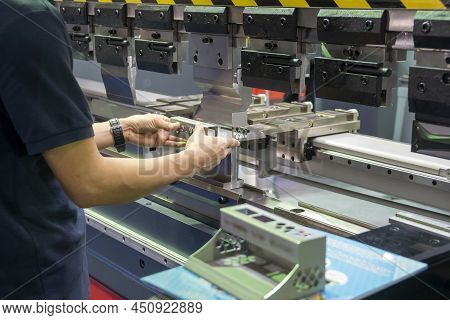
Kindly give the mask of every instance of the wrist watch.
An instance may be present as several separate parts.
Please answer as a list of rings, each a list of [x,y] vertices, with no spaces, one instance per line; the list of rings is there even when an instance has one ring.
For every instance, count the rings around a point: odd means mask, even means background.
[[[114,146],[119,153],[124,152],[126,147],[126,143],[123,131],[123,129],[120,123],[119,119],[112,119],[108,121],[111,127],[110,131],[113,137],[114,142]]]

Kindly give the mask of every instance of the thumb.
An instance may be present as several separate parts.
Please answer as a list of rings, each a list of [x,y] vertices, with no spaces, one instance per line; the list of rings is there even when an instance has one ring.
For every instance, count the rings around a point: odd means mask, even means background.
[[[228,148],[235,148],[240,146],[240,142],[238,140],[234,139],[231,139],[227,141],[227,144]]]
[[[195,128],[194,131],[193,135],[198,136],[204,136],[205,134],[205,132],[204,127],[202,123],[198,123]]]

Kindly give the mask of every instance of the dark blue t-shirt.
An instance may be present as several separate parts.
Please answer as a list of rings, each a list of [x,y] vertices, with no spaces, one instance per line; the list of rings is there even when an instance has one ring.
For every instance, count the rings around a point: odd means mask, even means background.
[[[42,156],[45,151],[93,136],[92,120],[86,100],[72,73],[72,58],[69,39],[61,16],[48,0],[1,0],[0,5],[0,298],[17,299],[88,299],[88,278],[85,248],[85,213],[71,201],[63,190]]]

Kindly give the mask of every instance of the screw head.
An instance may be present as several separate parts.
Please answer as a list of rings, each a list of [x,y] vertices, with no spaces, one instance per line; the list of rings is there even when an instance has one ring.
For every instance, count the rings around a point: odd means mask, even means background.
[[[213,17],[213,21],[217,23],[219,19],[219,16],[218,15],[214,15]]]
[[[265,44],[265,48],[269,50],[273,50],[277,48],[279,46],[276,43],[272,42],[268,42],[266,43]]]
[[[188,22],[192,21],[192,14],[188,13],[186,16],[186,18]]]
[[[429,242],[431,245],[436,246],[440,244],[440,240],[438,239],[430,239]]]
[[[432,24],[431,21],[426,21],[422,23],[422,32],[424,33],[428,33],[430,32],[432,28]]]
[[[323,71],[321,75],[322,75],[322,79],[325,80],[328,78],[328,73],[325,71]]]
[[[66,8],[65,7],[61,7],[61,12],[64,14],[66,12]]]
[[[218,202],[221,204],[226,204],[228,201],[228,199],[222,196],[220,198],[219,196]]]
[[[164,12],[160,12],[159,16],[160,20],[162,20],[166,17],[165,16]]]
[[[77,11],[80,16],[82,12],[81,8],[78,8]]]
[[[143,12],[142,11],[138,11],[137,14],[139,18],[142,18]]]
[[[369,85],[368,84],[368,78],[366,76],[362,76],[360,80],[362,85],[365,86]]]
[[[142,56],[143,54],[143,50],[139,50],[139,56]]]
[[[248,17],[247,15],[247,19],[246,19],[249,24],[253,23],[254,19],[250,14]]]
[[[280,20],[280,24],[281,26],[285,26],[287,23],[287,19],[285,17],[281,17]]]
[[[118,16],[119,16],[119,10],[115,10],[115,15]]]
[[[101,10],[100,9],[96,9],[96,15],[99,16],[101,15]]]
[[[422,93],[425,93],[427,89],[426,84],[423,82],[419,82],[417,86],[418,91]]]
[[[343,50],[343,54],[347,57],[352,57],[353,55],[353,49],[351,48],[347,48]]]
[[[366,31],[370,31],[372,30],[374,26],[374,22],[371,20],[367,20],[365,23],[365,27]]]
[[[283,67],[278,67],[277,71],[278,71],[279,74],[283,73]]]
[[[331,22],[330,19],[326,18],[322,20],[322,25],[325,30],[328,30],[330,26]]]

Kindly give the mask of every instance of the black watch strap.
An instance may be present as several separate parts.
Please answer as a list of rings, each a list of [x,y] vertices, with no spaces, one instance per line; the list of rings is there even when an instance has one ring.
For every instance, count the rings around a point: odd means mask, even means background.
[[[119,119],[112,119],[109,121],[111,128],[111,133],[113,137],[115,147],[118,152],[122,152],[125,151],[126,145],[125,137],[124,136],[123,129],[120,123]]]

